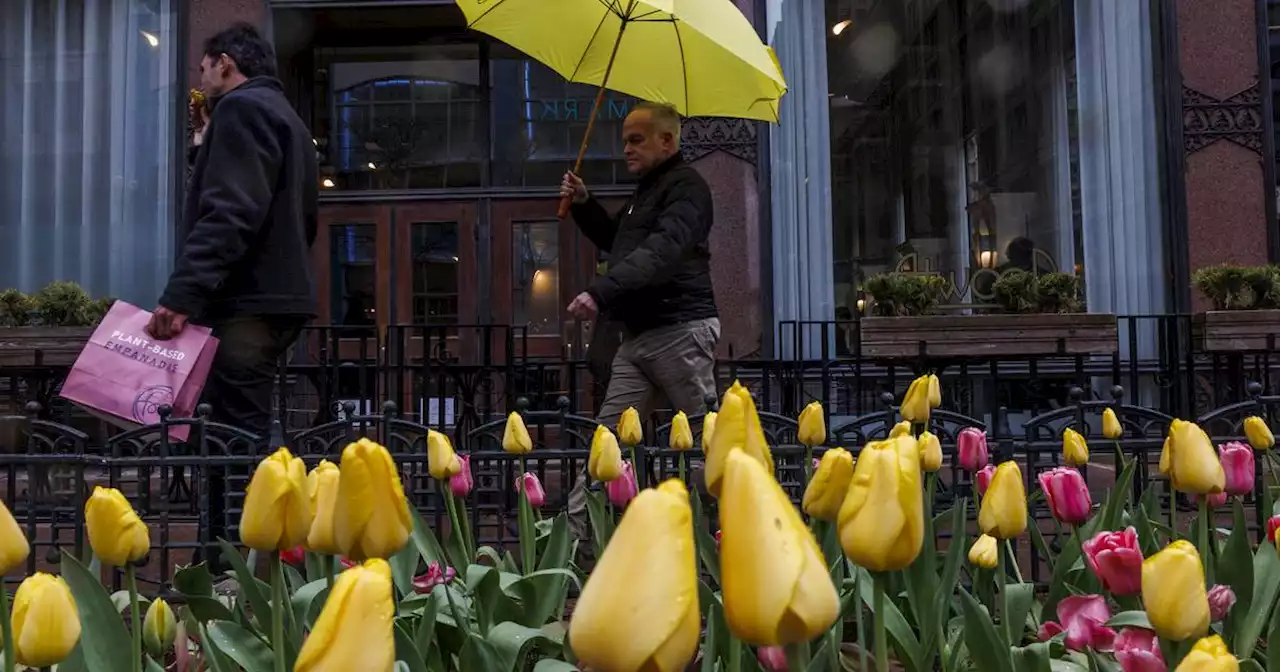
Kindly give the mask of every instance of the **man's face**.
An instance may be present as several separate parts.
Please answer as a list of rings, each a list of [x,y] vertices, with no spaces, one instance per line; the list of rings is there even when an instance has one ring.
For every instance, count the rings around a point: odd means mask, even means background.
[[[215,97],[223,95],[231,88],[228,77],[231,72],[231,61],[227,56],[221,55],[216,59],[205,55],[200,64],[201,88],[206,95]]]
[[[625,119],[623,126],[624,154],[629,172],[636,175],[643,175],[676,153],[676,142],[672,133],[661,131],[655,127],[651,113],[647,110],[636,110]]]

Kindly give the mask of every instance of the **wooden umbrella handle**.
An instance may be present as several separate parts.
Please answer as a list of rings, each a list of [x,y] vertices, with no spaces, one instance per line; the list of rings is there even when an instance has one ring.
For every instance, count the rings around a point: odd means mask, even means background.
[[[573,170],[575,175],[579,173],[592,132],[596,117],[604,99],[605,88],[602,84],[595,100]],[[568,215],[573,197],[570,193],[561,197],[557,215],[559,219],[563,219]]]

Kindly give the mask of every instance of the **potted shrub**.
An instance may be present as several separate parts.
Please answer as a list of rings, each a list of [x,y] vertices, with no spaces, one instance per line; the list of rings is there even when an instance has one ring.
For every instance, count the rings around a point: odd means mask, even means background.
[[[1192,276],[1192,285],[1213,303],[1213,309],[1193,317],[1193,333],[1196,342],[1203,351],[1210,352],[1262,351],[1270,349],[1272,336],[1280,331],[1280,266],[1243,266],[1223,264],[1197,270]]]
[[[114,301],[106,298],[94,300],[75,282],[55,281],[33,295],[27,295],[15,289],[0,291],[0,367],[47,366],[70,366],[81,352],[93,331]]]
[[[871,315],[861,320],[861,345],[863,354],[874,357],[1021,355],[1081,354],[1112,354],[1117,348],[1116,316],[1083,312],[1078,277],[1065,273],[1035,274],[1017,269],[1004,272],[992,287],[995,312],[979,314],[940,314],[939,306],[946,293],[946,280],[940,276],[899,273],[882,274],[868,279],[864,287],[873,300]]]

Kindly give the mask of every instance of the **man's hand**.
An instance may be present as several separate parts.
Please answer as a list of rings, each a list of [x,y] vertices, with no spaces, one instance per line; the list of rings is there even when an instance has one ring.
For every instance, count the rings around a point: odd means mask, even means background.
[[[572,301],[567,308],[568,312],[576,318],[586,320],[594,318],[598,311],[598,307],[594,299],[589,293],[583,292]]]
[[[566,172],[563,178],[561,189],[560,191],[561,197],[572,196],[572,203],[579,204],[585,203],[589,198],[589,193],[582,179],[572,172]]]
[[[188,316],[173,311],[162,306],[158,306],[153,312],[152,317],[146,328],[147,333],[157,340],[165,341],[175,337],[181,333],[185,327]]]

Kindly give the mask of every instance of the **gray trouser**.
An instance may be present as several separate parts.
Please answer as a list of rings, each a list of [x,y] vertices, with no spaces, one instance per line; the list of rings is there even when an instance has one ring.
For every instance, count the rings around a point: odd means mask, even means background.
[[[715,349],[720,337],[719,319],[709,318],[654,329],[624,339],[612,363],[612,372],[605,400],[596,417],[597,422],[614,430],[623,411],[634,406],[643,418],[647,418],[661,397],[668,399],[673,409],[692,415],[706,410],[705,398],[716,393],[716,384],[714,375]],[[586,511],[586,477],[580,476],[570,493],[568,507],[571,525],[577,535],[582,538],[587,528]]]

